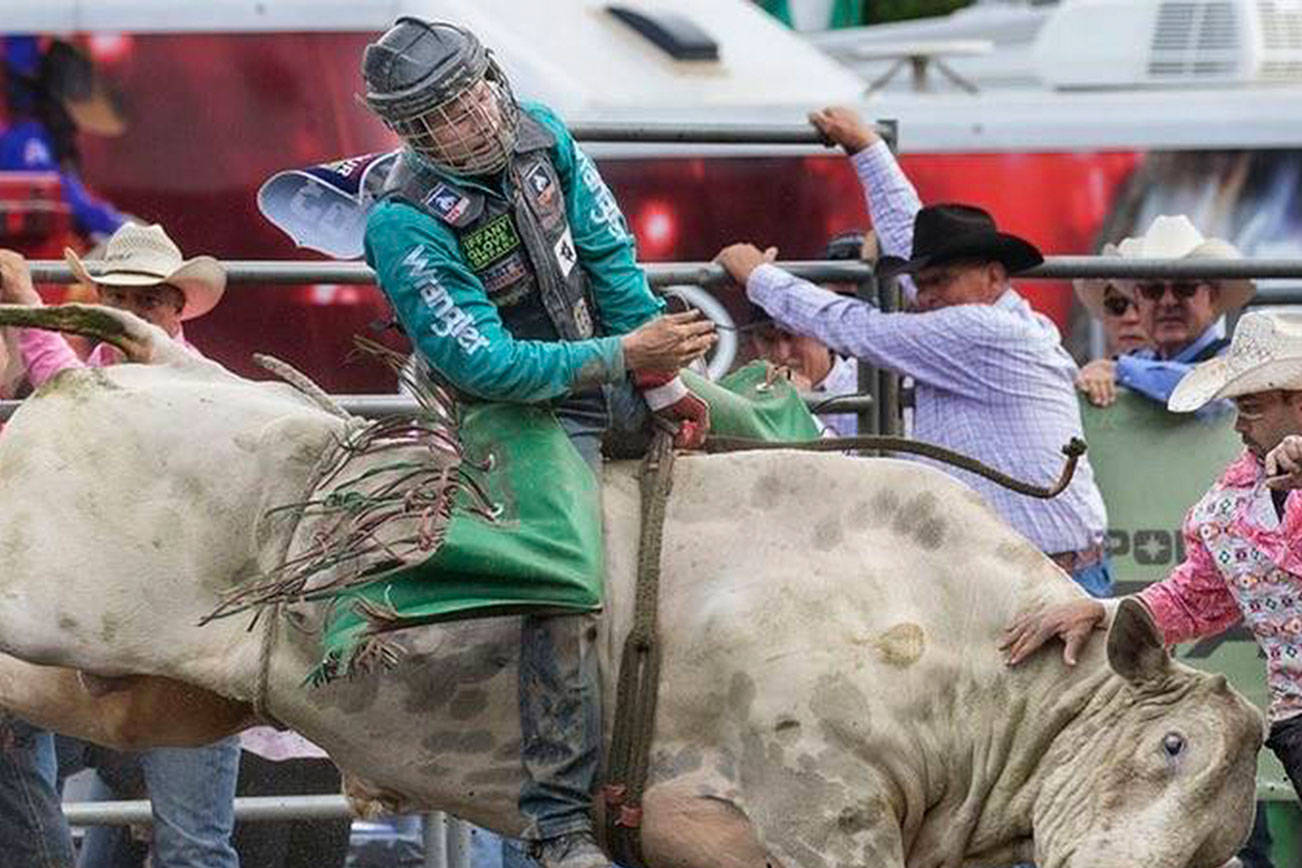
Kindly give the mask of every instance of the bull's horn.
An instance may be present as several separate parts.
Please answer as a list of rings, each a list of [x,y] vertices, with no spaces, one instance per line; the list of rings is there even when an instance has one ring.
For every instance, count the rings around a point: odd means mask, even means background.
[[[114,346],[123,352],[130,361],[142,363],[165,363],[184,356],[185,351],[159,328],[148,323],[131,313],[99,305],[69,304],[53,306],[36,306],[0,304],[0,327],[11,326],[34,328],[83,335]]]
[[[254,354],[253,359],[258,365],[288,383],[327,412],[344,419],[352,419],[351,415],[319,386],[307,376],[282,360],[266,354]]]

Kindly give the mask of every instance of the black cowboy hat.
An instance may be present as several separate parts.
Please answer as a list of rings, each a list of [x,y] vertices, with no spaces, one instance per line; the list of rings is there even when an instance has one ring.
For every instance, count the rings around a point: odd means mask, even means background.
[[[1043,263],[1043,256],[1034,245],[1017,236],[999,231],[991,215],[979,207],[956,204],[942,204],[922,208],[915,216],[912,257],[906,260],[899,257],[883,256],[876,265],[875,272],[879,279],[887,279],[903,274],[912,274],[929,267],[956,261],[974,259],[1001,262],[1010,274],[1016,274]]]

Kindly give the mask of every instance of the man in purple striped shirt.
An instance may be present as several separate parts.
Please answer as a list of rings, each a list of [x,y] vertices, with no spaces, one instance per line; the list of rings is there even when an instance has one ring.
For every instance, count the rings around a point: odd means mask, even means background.
[[[830,142],[844,147],[862,184],[883,254],[878,273],[907,275],[900,281],[914,311],[886,314],[861,301],[831,293],[771,265],[777,251],[738,243],[725,248],[716,259],[785,330],[814,336],[838,352],[897,372],[916,381],[914,437],[968,454],[1011,475],[1048,483],[1061,470],[1063,445],[1083,432],[1074,384],[1078,367],[1061,346],[1057,328],[1008,285],[1008,275],[1039,263],[1039,252],[1029,243],[996,230],[988,213],[968,206],[922,206],[915,191],[876,132],[848,108],[828,108],[809,117]],[[1000,515],[1097,597],[1109,594],[1112,583],[1105,550],[1106,511],[1087,459],[1081,461],[1067,490],[1048,502],[1013,493],[967,471],[944,468],[977,490]]]

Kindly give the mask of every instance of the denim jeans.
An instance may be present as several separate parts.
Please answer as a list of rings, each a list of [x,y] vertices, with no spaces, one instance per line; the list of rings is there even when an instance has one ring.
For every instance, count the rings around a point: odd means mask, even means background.
[[[522,760],[527,776],[519,797],[519,809],[529,822],[524,837],[539,840],[592,828],[591,797],[600,763],[601,740],[601,703],[596,640],[598,632],[596,615],[526,615],[522,620],[519,690],[522,738]],[[573,444],[601,480],[602,440],[609,429],[626,434],[644,430],[650,410],[628,381],[621,385],[574,395],[556,407],[557,417]]]
[[[62,812],[57,784],[56,761],[52,734],[15,717],[0,714],[0,853],[5,868],[73,868],[74,856],[70,832]]]
[[[1088,592],[1093,598],[1107,598],[1113,595],[1113,579],[1111,569],[1110,558],[1105,555],[1102,560],[1091,565],[1073,571],[1072,576],[1073,580]]]
[[[132,753],[120,753],[60,737],[60,767],[64,775],[83,767],[96,767],[99,787],[94,797],[107,799],[136,797],[139,793],[133,791],[141,780],[150,800],[153,817],[153,868],[238,868],[239,862],[230,840],[234,822],[234,799],[240,752],[238,737],[232,736],[207,746],[195,748],[158,748]],[[129,848],[128,832],[122,827],[98,826],[87,831],[79,863],[82,868],[118,868]]]

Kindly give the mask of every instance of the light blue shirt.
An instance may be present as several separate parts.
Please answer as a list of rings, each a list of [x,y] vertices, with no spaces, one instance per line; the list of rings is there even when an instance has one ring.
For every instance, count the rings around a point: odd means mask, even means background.
[[[754,269],[746,285],[749,299],[766,310],[780,326],[795,333],[814,336],[836,352],[912,377],[916,385],[914,436],[973,457],[1012,476],[1048,486],[1056,482],[1065,461],[1061,448],[1072,438],[1084,436],[1074,382],[1078,367],[1062,347],[1056,326],[1010,288],[993,304],[956,305],[922,313],[884,313],[865,302],[827,291],[769,264]],[[1080,551],[1102,542],[1107,524],[1105,507],[1087,459],[1081,459],[1068,490],[1048,501],[1014,493],[980,476],[940,464],[940,468],[974,488],[1012,526],[1046,553]],[[856,154],[852,161],[863,185],[883,254],[906,256],[911,254],[913,219],[921,203],[887,148],[881,144]]]
[[[1177,384],[1197,364],[1196,360],[1218,341],[1224,341],[1224,325],[1219,321],[1208,328],[1193,342],[1169,359],[1161,359],[1153,348],[1144,348],[1119,357],[1116,364],[1117,383],[1165,407]],[[1224,400],[1209,403],[1198,411],[1198,416],[1213,415],[1230,409],[1230,403]],[[1221,355],[1229,345],[1224,345],[1208,357]]]

